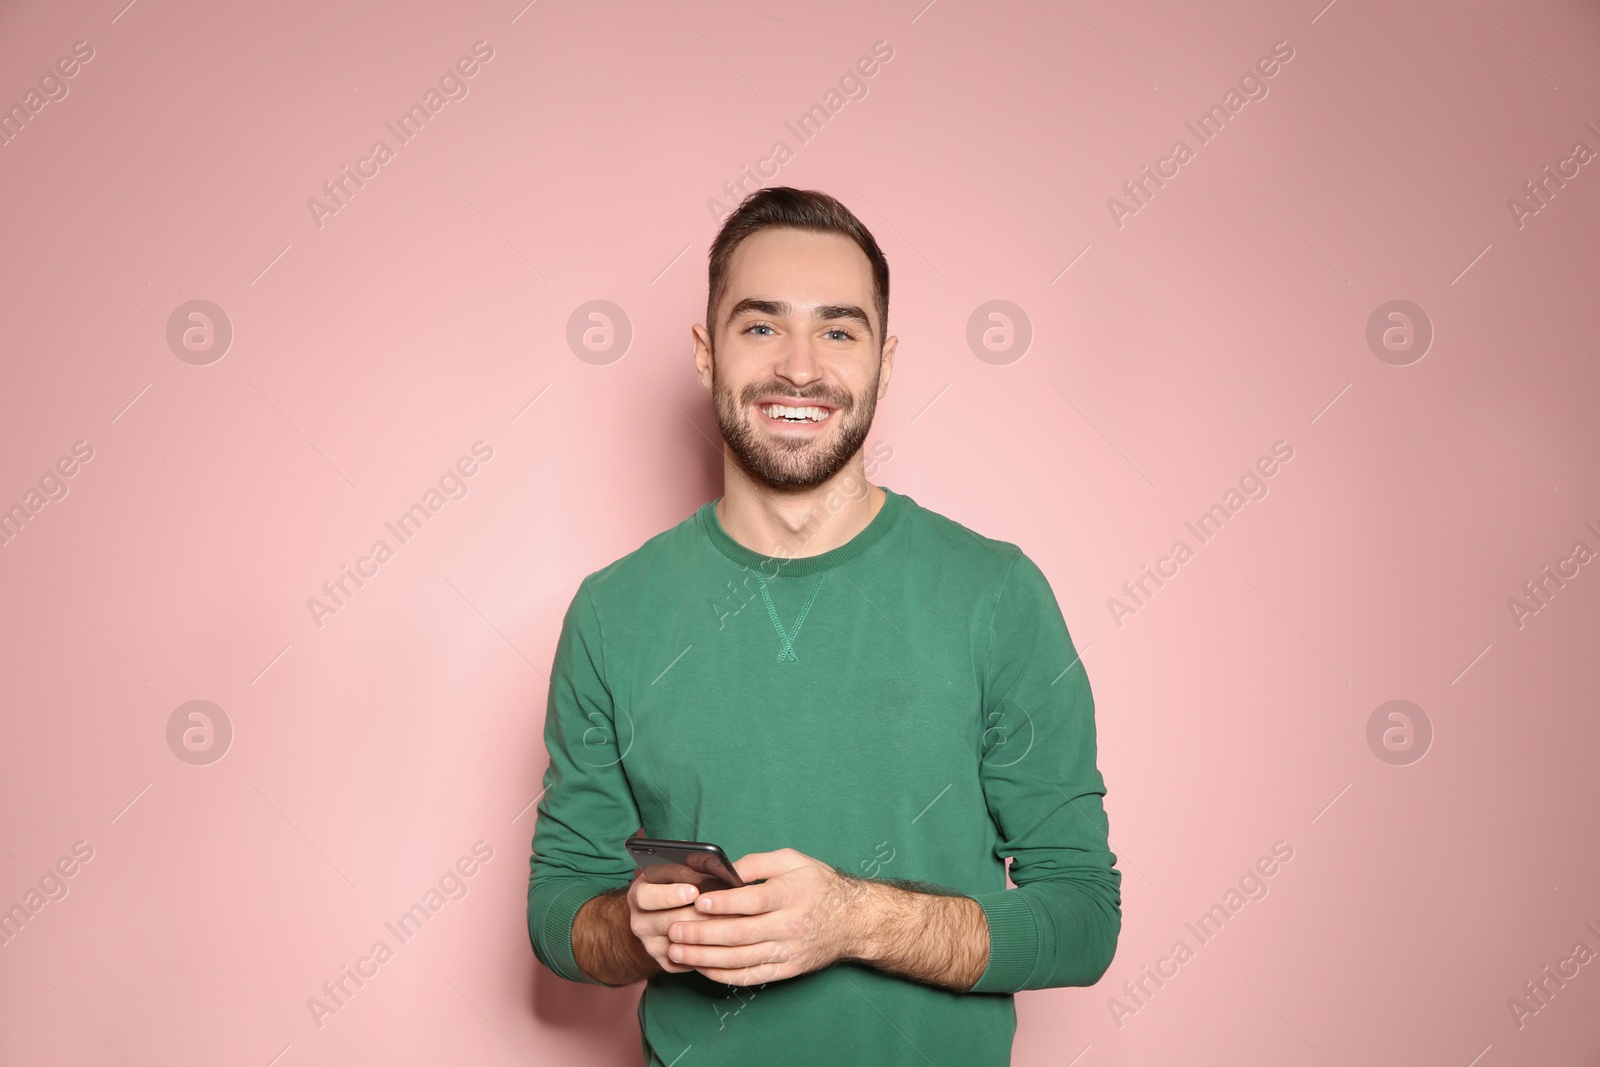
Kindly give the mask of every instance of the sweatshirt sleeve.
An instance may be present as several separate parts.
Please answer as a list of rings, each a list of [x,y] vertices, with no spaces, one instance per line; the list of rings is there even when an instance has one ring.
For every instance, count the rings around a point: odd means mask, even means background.
[[[1096,764],[1096,735],[1091,688],[1048,580],[1036,564],[1018,549],[995,602],[984,685],[985,733],[980,775],[988,809],[998,832],[997,858],[1013,857],[1009,875],[1017,888],[975,894],[988,922],[991,946],[988,966],[970,992],[1011,993],[1026,989],[1094,985],[1110,966],[1121,926],[1120,873],[1108,845],[1108,821],[1101,802],[1106,788]]]
[[[629,885],[635,868],[622,843],[642,825],[621,761],[633,736],[625,716],[619,739],[612,698],[605,680],[604,647],[600,625],[586,577],[567,610],[557,644],[549,687],[544,732],[550,763],[543,777],[532,843],[527,910],[529,936],[536,957],[559,976],[573,981],[603,985],[577,967],[572,950],[572,925],[581,906],[600,892]]]

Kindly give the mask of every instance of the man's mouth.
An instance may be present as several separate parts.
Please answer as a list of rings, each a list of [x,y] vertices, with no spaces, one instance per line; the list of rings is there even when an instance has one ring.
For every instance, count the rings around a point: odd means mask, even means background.
[[[774,421],[795,424],[819,424],[827,421],[833,409],[814,406],[790,406],[775,404],[763,404],[758,408],[766,417]]]

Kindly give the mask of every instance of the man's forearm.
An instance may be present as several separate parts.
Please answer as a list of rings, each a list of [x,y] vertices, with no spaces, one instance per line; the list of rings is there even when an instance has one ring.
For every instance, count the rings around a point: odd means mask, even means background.
[[[861,902],[856,911],[856,950],[851,957],[888,973],[962,992],[968,991],[986,971],[990,949],[987,919],[980,905],[970,897],[909,891],[883,881],[856,880]]]
[[[631,928],[626,888],[604,892],[586,902],[576,914],[572,930],[572,943],[574,959],[579,969],[598,981],[613,986],[624,986],[648,979],[661,971],[661,967],[647,952]]]

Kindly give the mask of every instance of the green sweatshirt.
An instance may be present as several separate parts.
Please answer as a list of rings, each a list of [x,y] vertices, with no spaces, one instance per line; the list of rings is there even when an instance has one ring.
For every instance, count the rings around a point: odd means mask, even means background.
[[[532,843],[527,919],[536,958],[565,979],[594,982],[575,965],[570,931],[578,908],[601,891],[628,886],[635,870],[623,840],[632,835],[717,842],[731,858],[789,847],[856,876],[909,880],[973,898],[985,913],[991,942],[987,968],[970,992],[958,993],[847,962],[761,986],[730,987],[695,972],[655,974],[647,983],[636,1010],[650,1067],[869,1063],[1000,1067],[1010,1062],[1017,990],[1096,983],[1111,963],[1121,923],[1120,873],[1110,852],[1090,687],[1046,576],[1015,544],[987,538],[886,488],[886,500],[869,525],[847,543],[820,554],[783,560],[743,547],[722,528],[713,502],[582,581],[566,613],[554,658],[544,735],[549,755]]]

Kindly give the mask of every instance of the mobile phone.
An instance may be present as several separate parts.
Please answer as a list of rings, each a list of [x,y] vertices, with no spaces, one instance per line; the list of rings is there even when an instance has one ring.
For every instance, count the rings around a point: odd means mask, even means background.
[[[745,885],[727,856],[717,844],[703,842],[646,838],[637,835],[626,840],[625,845],[645,880],[655,883],[685,883],[695,885],[701,892],[740,887]]]

